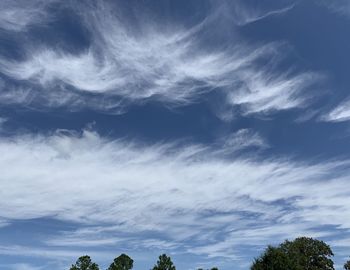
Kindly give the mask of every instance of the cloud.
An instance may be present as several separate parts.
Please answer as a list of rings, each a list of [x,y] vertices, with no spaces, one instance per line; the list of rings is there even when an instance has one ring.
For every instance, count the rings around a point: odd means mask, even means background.
[[[7,0],[3,0],[0,4],[0,29],[8,30],[17,32],[21,31],[26,30],[29,26],[42,24],[44,22],[48,19],[46,8],[55,1],[51,0],[47,1],[40,0],[22,1],[24,0],[15,1]]]
[[[31,246],[11,245],[6,246],[0,246],[0,255],[18,256],[35,257],[53,259],[65,260],[70,259],[70,260],[75,259],[82,255],[85,251],[80,250],[54,249],[46,247],[35,247]],[[109,259],[115,255],[108,252],[98,252],[90,252],[91,256],[98,257],[106,259]],[[28,266],[27,264],[17,264],[16,267],[21,267]]]
[[[269,226],[251,227],[230,231],[224,240],[213,244],[205,245],[198,247],[191,248],[190,252],[201,255],[207,255],[210,257],[226,257],[238,260],[236,253],[237,246],[253,246],[251,243],[254,243],[254,247],[255,249],[259,247],[265,247],[267,243],[272,244],[277,243],[286,239],[293,239],[302,235],[307,235],[311,237],[317,238],[329,236],[331,232],[324,232],[314,229],[311,224],[302,223],[295,224],[272,224]],[[245,254],[239,254],[243,257],[249,257]]]
[[[350,102],[349,100],[339,104],[338,106],[325,115],[324,115],[320,118],[325,121],[335,122],[339,122],[346,121],[350,120]]]
[[[194,25],[181,25],[175,22],[165,23],[137,14],[138,21],[132,28],[128,25],[126,17],[105,3],[98,3],[93,8],[82,5],[70,7],[77,12],[78,17],[91,36],[91,43],[89,48],[73,54],[62,50],[41,45],[36,48],[26,47],[26,59],[22,61],[4,59],[0,60],[0,71],[7,76],[19,82],[27,82],[25,90],[8,84],[2,91],[6,94],[0,101],[4,103],[14,103],[30,105],[35,107],[66,106],[73,108],[90,107],[101,110],[121,112],[129,103],[143,103],[153,99],[169,106],[176,106],[189,104],[200,100],[203,94],[210,92],[220,93],[227,96],[227,103],[231,106],[241,106],[244,114],[276,111],[298,107],[305,105],[305,91],[320,78],[311,72],[296,74],[266,67],[277,65],[289,47],[280,43],[249,45],[237,34],[232,38],[220,33],[225,41],[220,45],[209,46],[207,40],[213,37],[209,29],[225,18],[218,12],[211,12],[205,19]],[[25,98],[19,98],[18,91],[26,91]],[[268,65],[260,64],[265,59],[271,59]]]
[[[0,151],[7,154],[0,157],[1,178],[0,190],[6,190],[0,198],[0,215],[8,222],[18,219],[52,218],[68,222],[78,222],[81,226],[76,230],[58,232],[42,243],[46,245],[78,247],[85,246],[122,246],[127,249],[150,247],[162,242],[162,249],[175,250],[180,249],[199,254],[218,255],[226,248],[222,256],[233,258],[238,256],[238,247],[242,245],[261,245],[301,234],[318,236],[337,235],[339,229],[350,229],[350,222],[343,217],[350,214],[348,185],[349,161],[328,161],[320,163],[301,162],[285,159],[263,159],[250,154],[237,156],[228,155],[220,149],[214,149],[209,146],[167,144],[147,145],[103,138],[91,131],[85,131],[81,134],[59,131],[47,137],[39,135],[24,135],[0,140]]]
[[[15,264],[11,265],[5,265],[11,269],[16,270],[38,270],[43,269],[42,267],[38,267],[28,264]]]
[[[282,15],[292,9],[295,5],[294,1],[279,1],[281,6],[277,7],[268,7],[268,5],[259,5],[259,3],[249,3],[249,1],[243,1],[240,0],[236,1],[225,1],[222,5],[222,12],[226,13],[226,15],[233,19],[233,20],[237,25],[242,26],[252,23],[256,22],[263,19],[274,16]]]
[[[250,148],[263,149],[269,147],[268,143],[257,133],[250,129],[241,129],[236,132],[228,136],[223,139],[224,148],[227,149],[232,149],[235,151]]]
[[[306,89],[311,83],[322,79],[320,75],[309,73],[299,74],[290,78],[286,77],[286,75],[282,75],[278,77],[274,77],[275,75],[262,71],[247,70],[242,72],[243,81],[244,83],[239,88],[237,92],[233,92],[230,96],[230,102],[233,104],[239,104],[243,106],[244,112],[248,114],[250,113],[267,112],[277,110],[284,110],[299,107],[303,107],[308,99],[299,93]]]
[[[0,129],[1,131],[2,127],[4,124],[5,123],[9,120],[8,119],[3,117],[0,117]]]
[[[19,258],[23,259],[23,257],[27,258],[46,259],[44,264],[42,259],[40,267],[30,263],[1,264],[0,265],[3,269],[24,270],[31,270],[50,269],[55,270],[68,269],[76,259],[84,254],[86,254],[87,250],[83,248],[77,249],[66,249],[61,248],[61,249],[46,247],[27,246],[19,245],[4,245],[0,247],[0,255],[11,256],[15,257],[18,261]],[[89,254],[93,260],[102,261],[108,261],[115,256],[115,252],[103,251],[97,251],[89,250]]]
[[[316,1],[317,4],[321,4],[326,7],[331,11],[337,14],[348,17],[350,14],[350,5],[349,1],[345,0],[331,1],[327,1],[324,0],[320,1]]]

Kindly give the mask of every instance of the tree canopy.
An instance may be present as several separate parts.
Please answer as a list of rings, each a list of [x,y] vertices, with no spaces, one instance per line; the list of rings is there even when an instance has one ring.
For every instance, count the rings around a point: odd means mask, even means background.
[[[75,264],[71,266],[70,270],[99,270],[99,266],[95,263],[92,262],[90,257],[86,255],[84,256],[79,257]]]
[[[331,258],[333,253],[330,247],[322,241],[306,237],[295,238],[295,241],[285,241],[277,247],[268,246],[264,253],[254,261],[251,270],[283,270],[287,269],[292,270],[334,270],[334,264]]]
[[[344,269],[349,270],[350,270],[350,260],[348,260],[344,265]]]
[[[252,270],[334,270],[334,264],[331,258],[334,256],[330,246],[323,241],[307,237],[299,237],[292,241],[287,240],[277,246],[268,246],[261,255],[254,260],[250,268]],[[115,258],[107,270],[132,270],[134,261],[126,254],[123,253]],[[70,267],[70,270],[99,270],[98,264],[94,263],[88,255],[78,257],[78,259],[75,264]],[[170,257],[165,254],[161,254],[158,258],[157,262],[151,270],[176,270],[176,268]],[[350,270],[350,259],[344,265],[344,270]],[[213,267],[209,270],[218,270],[218,267]],[[196,270],[203,270],[202,267]]]
[[[169,257],[165,254],[161,254],[163,255],[160,255],[156,265],[153,268],[153,270],[176,270],[176,268],[172,261],[170,257]]]
[[[108,270],[129,270],[133,268],[133,259],[132,259],[127,255],[123,253],[123,254],[114,259],[113,263],[109,266]]]

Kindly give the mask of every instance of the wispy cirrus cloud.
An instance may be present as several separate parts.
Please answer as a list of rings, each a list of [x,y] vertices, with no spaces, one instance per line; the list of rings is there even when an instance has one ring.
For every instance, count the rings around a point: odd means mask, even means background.
[[[257,133],[250,129],[241,129],[236,132],[228,136],[226,136],[222,139],[222,143],[223,143],[226,150],[230,151],[231,148],[233,151],[252,148],[258,148],[256,149],[263,148],[261,149],[267,148],[270,146],[269,145],[263,137],[262,137]]]
[[[349,1],[345,0],[331,1],[327,1],[321,0],[323,1],[315,1],[316,3],[321,4],[328,8],[331,11],[337,14],[345,16],[350,16],[350,5]]]
[[[214,12],[196,25],[184,26],[174,22],[162,25],[161,21],[153,21],[144,16],[138,16],[140,21],[131,29],[119,11],[110,7],[107,3],[98,3],[93,8],[82,5],[70,7],[79,14],[80,20],[91,36],[91,43],[89,48],[75,54],[49,47],[40,47],[40,49],[27,48],[27,58],[23,61],[4,59],[0,60],[0,72],[17,81],[29,82],[31,86],[27,87],[27,94],[24,102],[33,106],[65,106],[78,107],[85,106],[92,107],[96,106],[108,111],[119,111],[128,104],[146,102],[150,100],[157,100],[169,106],[185,105],[199,100],[204,93],[217,92],[228,96],[227,103],[234,106],[240,106],[245,114],[276,111],[298,107],[305,105],[304,92],[320,78],[311,72],[300,74],[274,70],[258,63],[267,58],[275,61],[268,64],[273,66],[282,58],[283,44],[275,43],[260,45],[248,45],[237,36],[234,41],[228,40],[222,45],[208,46],[205,41],[211,33],[206,30],[212,28],[218,20],[224,20],[219,12]],[[18,99],[17,87],[9,86],[10,90],[4,92],[1,102],[23,103],[23,99]]]
[[[164,17],[146,6],[150,1],[139,2],[134,6],[126,6],[130,2],[116,1],[13,1],[4,0],[0,5],[0,31],[7,34],[16,45],[14,49],[19,56],[11,58],[11,49],[0,58],[0,104],[4,106],[3,113],[15,122],[1,126],[7,119],[0,118],[0,158],[0,229],[11,239],[0,247],[0,256],[47,261],[54,260],[51,269],[64,269],[77,257],[86,253],[106,263],[120,250],[145,255],[148,251],[190,255],[192,260],[238,260],[246,264],[264,245],[303,235],[335,240],[331,244],[340,248],[348,247],[350,221],[344,217],[350,215],[349,159],[310,160],[266,155],[273,153],[275,130],[279,128],[280,118],[271,124],[270,139],[266,139],[253,129],[243,129],[218,139],[210,145],[187,143],[183,140],[157,144],[105,137],[91,130],[74,131],[62,130],[35,134],[14,134],[23,131],[18,123],[35,124],[31,117],[22,119],[12,111],[23,107],[46,111],[61,108],[54,112],[91,109],[109,113],[125,113],[130,105],[158,102],[165,106],[184,106],[197,102],[207,102],[229,120],[236,116],[239,124],[221,123],[225,131],[253,125],[250,116],[263,116],[284,110],[301,109],[299,121],[317,118],[324,109],[314,109],[314,91],[325,78],[322,74],[293,65],[294,54],[292,46],[285,41],[267,42],[246,33],[260,22],[276,22],[294,8],[293,1],[279,1],[271,6],[258,4],[249,6],[248,1],[208,1],[189,18]],[[326,116],[325,121],[344,121],[349,119],[348,102],[344,102]],[[34,264],[18,264],[8,267],[23,270],[35,268]],[[282,143],[301,130],[292,127]],[[38,126],[43,127],[51,116],[44,113],[44,119]],[[19,230],[27,237],[12,236]],[[38,113],[34,118],[40,121],[43,114]],[[35,232],[40,230],[40,237],[34,239]],[[215,126],[204,123],[206,130]],[[50,40],[56,29],[60,33]],[[82,113],[83,118],[96,117]],[[302,65],[303,59],[298,58],[296,62]],[[76,118],[68,126],[77,124]],[[203,7],[212,2],[210,8]]]
[[[21,255],[27,257],[43,257],[51,259],[54,258],[60,260],[71,259],[75,259],[80,256],[81,256],[82,250],[78,250],[56,249],[50,249],[46,247],[38,247],[18,245],[10,245],[8,246],[0,246],[0,255],[20,256]],[[102,258],[107,258],[114,255],[108,252],[92,252],[91,255]],[[24,265],[28,266],[27,264]]]
[[[51,3],[56,2],[55,0],[47,0],[49,1],[37,0],[26,1],[20,0],[18,1],[4,0],[0,4],[0,29],[19,32],[25,30],[29,27],[35,25],[39,25],[49,19],[48,12],[46,9]]]
[[[1,129],[3,124],[7,122],[7,119],[3,117],[0,117],[0,129]]]
[[[0,215],[7,220],[50,217],[67,222],[78,222],[82,228],[65,232],[45,241],[48,246],[107,246],[120,245],[128,249],[147,247],[160,241],[166,244],[160,247],[170,250],[184,249],[197,254],[208,254],[233,258],[239,255],[238,245],[256,246],[294,236],[299,233],[316,236],[337,235],[337,228],[349,229],[350,223],[345,217],[350,211],[348,200],[350,191],[347,187],[347,177],[349,161],[331,161],[319,163],[296,162],[292,160],[274,159],[263,160],[249,156],[226,156],[225,152],[198,145],[189,145],[182,147],[164,144],[145,146],[120,140],[110,140],[90,131],[84,131],[82,135],[67,132],[54,134],[47,137],[30,135],[0,140],[0,151],[8,154],[0,158],[1,175],[0,188],[7,191],[0,197]],[[325,226],[333,226],[328,231]]]
[[[258,2],[237,0],[239,1],[225,1],[221,2],[222,6],[223,12],[227,16],[231,18],[237,25],[242,26],[250,24],[258,21],[267,18],[275,16],[282,15],[293,9],[297,1],[281,1],[275,6],[269,6],[268,3],[261,4]]]
[[[40,266],[32,264],[25,263],[5,264],[0,264],[3,269],[24,270],[28,270],[53,269],[58,270],[65,269],[69,268],[76,259],[87,251],[82,248],[80,249],[71,249],[55,248],[30,246],[18,245],[10,245],[4,246],[0,246],[0,255],[13,256],[16,258],[22,257],[41,258],[41,259],[45,258],[49,260],[45,263],[40,265]],[[113,252],[105,251],[91,251],[91,249],[89,253],[94,260],[102,260],[107,261],[115,255]]]
[[[322,76],[319,74],[308,73],[295,75],[290,77],[284,74],[278,75],[263,71],[247,70],[242,72],[241,76],[244,78],[241,86],[235,91],[229,94],[229,101],[233,104],[239,104],[243,106],[245,114],[264,112],[283,110],[305,106],[308,100],[312,94],[301,94],[301,92],[308,88],[313,82],[323,80]]]
[[[332,110],[326,114],[325,114],[320,118],[324,121],[337,122],[347,121],[350,120],[350,102],[349,100],[341,103]]]
[[[44,268],[40,267],[39,267],[28,264],[22,263],[18,264],[6,265],[3,266],[13,270],[40,270]]]

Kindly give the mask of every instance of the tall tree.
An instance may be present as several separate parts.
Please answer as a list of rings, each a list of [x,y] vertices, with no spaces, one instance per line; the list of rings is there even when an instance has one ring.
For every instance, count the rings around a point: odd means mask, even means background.
[[[273,247],[269,246],[261,256],[256,259],[251,266],[251,270],[283,270],[287,269],[292,270],[334,270],[334,265],[331,259],[333,253],[330,247],[322,241],[305,237],[301,237],[291,241],[285,241],[277,247]]]
[[[163,255],[160,255],[156,265],[153,268],[153,270],[176,270],[176,268],[172,261],[170,260],[172,259],[165,254],[161,254]]]
[[[75,264],[71,266],[70,270],[99,270],[99,266],[95,263],[92,262],[90,257],[86,255],[84,256],[79,257]]]
[[[131,259],[128,255],[124,254],[121,254],[121,255],[114,259],[113,263],[109,266],[108,270],[131,270],[133,267],[133,259]]]
[[[277,270],[294,269],[292,265],[292,263],[288,256],[279,248],[268,246],[264,253],[258,258],[254,260],[254,262],[251,268],[251,270],[271,270],[269,269]]]
[[[349,270],[350,270],[350,260],[348,260],[344,265],[344,269]]]

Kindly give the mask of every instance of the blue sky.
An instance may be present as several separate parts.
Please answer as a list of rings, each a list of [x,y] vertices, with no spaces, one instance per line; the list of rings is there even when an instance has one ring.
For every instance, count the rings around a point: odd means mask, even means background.
[[[109,1],[1,0],[0,8],[0,269],[18,270],[67,269],[80,255],[89,254],[104,270],[114,257],[123,252],[133,257],[136,269],[151,269],[160,253],[170,254],[179,269],[209,268],[216,265],[221,269],[248,269],[250,264],[266,245],[301,236],[317,237],[329,243],[334,251],[337,270],[350,255],[350,154],[350,75],[350,5],[348,1],[293,0],[199,1]]]

